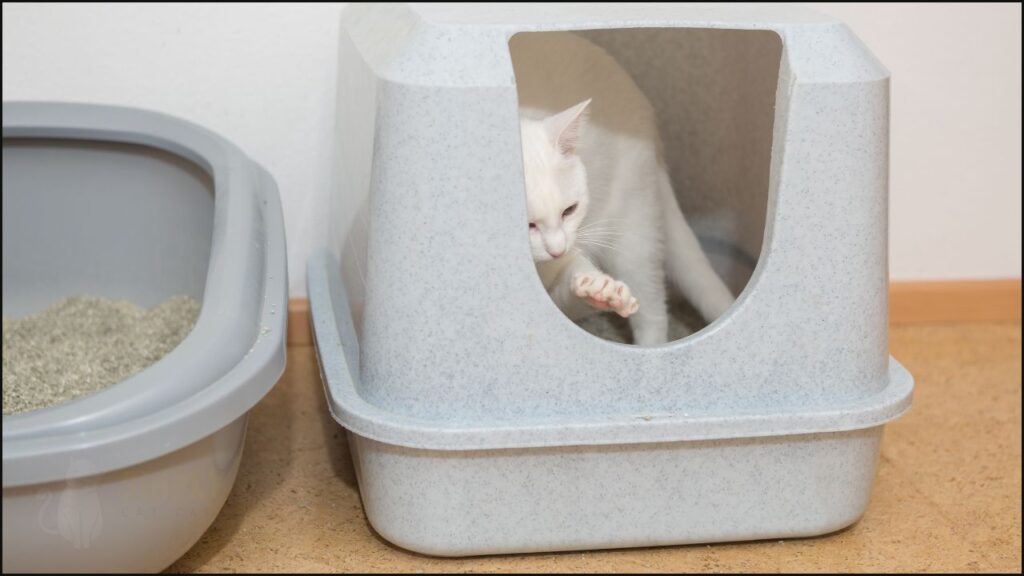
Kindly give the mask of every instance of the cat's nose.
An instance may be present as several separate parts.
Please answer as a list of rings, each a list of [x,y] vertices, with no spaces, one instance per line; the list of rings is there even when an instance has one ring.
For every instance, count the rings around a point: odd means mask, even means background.
[[[545,236],[544,241],[545,249],[553,258],[557,258],[565,253],[567,246],[567,240],[563,231],[558,230],[546,235]]]

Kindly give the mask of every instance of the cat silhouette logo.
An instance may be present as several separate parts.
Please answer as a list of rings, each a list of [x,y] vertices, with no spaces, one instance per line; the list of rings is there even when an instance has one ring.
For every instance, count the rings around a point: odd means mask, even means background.
[[[45,500],[39,511],[39,526],[45,533],[60,536],[70,543],[76,549],[88,549],[102,534],[103,520],[99,493],[89,479],[91,467],[85,460],[72,460],[68,473],[73,479],[67,481],[57,500],[56,528],[48,526],[45,517],[53,498],[53,492],[48,491],[39,496]]]

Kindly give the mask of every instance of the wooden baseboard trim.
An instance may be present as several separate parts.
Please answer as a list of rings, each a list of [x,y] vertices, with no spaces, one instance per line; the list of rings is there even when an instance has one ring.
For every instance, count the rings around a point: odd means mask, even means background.
[[[1000,280],[980,280],[897,282],[890,285],[889,304],[890,324],[908,324],[958,322],[1021,321],[1021,279]],[[312,344],[308,299],[296,298],[289,301],[288,345],[303,346]]]
[[[1021,321],[1021,279],[1001,279],[997,280],[974,280],[899,282],[890,284],[890,301],[889,306],[890,324],[903,324],[961,322]]]
[[[307,346],[312,344],[312,338],[309,309],[309,301],[305,298],[294,298],[289,300],[288,310],[287,343],[290,346]]]

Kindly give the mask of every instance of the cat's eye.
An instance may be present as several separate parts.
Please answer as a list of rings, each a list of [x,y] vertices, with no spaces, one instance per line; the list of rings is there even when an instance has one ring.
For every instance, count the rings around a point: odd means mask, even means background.
[[[529,229],[532,230],[536,230],[537,228],[537,227],[536,223],[531,222],[530,224],[529,222]]]
[[[573,214],[576,210],[578,206],[578,203],[574,203],[574,204],[564,210],[561,217],[565,218]]]

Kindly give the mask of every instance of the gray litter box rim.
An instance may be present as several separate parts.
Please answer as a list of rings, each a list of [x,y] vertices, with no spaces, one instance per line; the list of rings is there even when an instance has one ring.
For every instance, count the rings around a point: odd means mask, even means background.
[[[3,418],[3,488],[7,488],[94,475],[139,464],[173,452],[220,430],[247,412],[272,388],[284,371],[287,310],[286,250],[281,203],[272,176],[229,141],[198,125],[162,113],[127,107],[90,104],[46,102],[3,102],[3,137],[82,140],[140,145],[162,150],[186,159],[210,174],[220,194],[234,197],[256,194],[254,201],[262,232],[265,273],[260,290],[260,312],[251,349],[223,372],[211,376],[209,383],[187,396],[124,418],[100,422],[95,428],[47,430],[47,424],[61,424],[56,418],[74,417],[80,399],[49,408]],[[213,336],[215,331],[201,331],[204,310],[212,317],[218,304],[205,298],[215,284],[222,287],[226,283],[212,269],[215,262],[238,255],[228,254],[228,239],[218,242],[216,232],[210,255],[210,266],[199,321],[179,347],[189,340]],[[152,366],[93,396],[112,390],[131,379],[146,378],[148,370],[171,357],[173,351]],[[87,467],[69,467],[71,460],[89,462]],[[227,177],[241,171],[251,174],[252,178]],[[215,208],[215,219],[226,217]]]
[[[360,436],[388,444],[415,449],[454,451],[533,448],[565,446],[632,444],[762,437],[848,431],[878,426],[900,417],[911,405],[913,378],[901,364],[891,357],[887,385],[878,393],[846,405],[776,412],[689,416],[685,414],[610,414],[594,416],[570,416],[508,422],[469,422],[430,420],[405,416],[381,409],[362,398],[357,388],[359,348],[338,261],[327,249],[320,249],[309,258],[307,266],[307,284],[315,347],[326,396],[332,416],[342,426]]]

